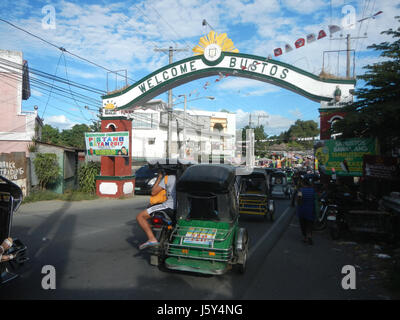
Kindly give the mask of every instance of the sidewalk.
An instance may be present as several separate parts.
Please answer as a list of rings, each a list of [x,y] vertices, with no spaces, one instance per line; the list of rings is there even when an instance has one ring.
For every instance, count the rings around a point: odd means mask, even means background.
[[[346,299],[397,299],[383,285],[380,275],[379,264],[375,264],[366,253],[372,244],[360,244],[348,241],[332,241],[327,231],[314,232],[314,246],[303,244],[300,230],[296,216],[294,216],[289,226],[277,244],[259,267],[260,273],[267,273],[267,276],[257,276],[254,282],[244,295],[242,299]],[[341,273],[342,267],[346,265],[356,266],[356,290],[343,290],[341,284],[342,279],[345,275]]]

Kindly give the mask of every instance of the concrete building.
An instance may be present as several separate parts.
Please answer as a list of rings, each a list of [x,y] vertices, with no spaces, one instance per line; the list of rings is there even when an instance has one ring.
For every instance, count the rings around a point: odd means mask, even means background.
[[[186,115],[183,109],[178,109],[174,108],[172,115],[172,141],[170,153],[172,158],[181,158],[199,161],[200,157],[206,161],[211,156],[218,157],[222,154],[226,160],[234,157],[236,126],[236,116],[234,113],[193,110],[187,110]],[[125,115],[128,115],[132,120],[132,156],[134,161],[140,161],[149,160],[155,158],[165,158],[167,154],[168,126],[168,113],[167,104],[161,100],[153,100],[138,109],[127,111]]]
[[[21,152],[26,152],[27,157],[29,154],[29,147],[32,143],[32,138],[36,138],[40,136],[41,132],[42,122],[38,116],[37,111],[22,111],[22,100],[27,100],[30,96],[29,69],[27,61],[23,59],[22,52],[18,52],[0,49],[0,108],[2,112],[0,119],[0,153]]]

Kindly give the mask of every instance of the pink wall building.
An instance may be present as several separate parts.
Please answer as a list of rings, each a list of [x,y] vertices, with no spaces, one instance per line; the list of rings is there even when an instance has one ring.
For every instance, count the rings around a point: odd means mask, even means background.
[[[38,116],[37,111],[22,111],[22,100],[27,100],[30,96],[29,72],[27,61],[23,60],[22,52],[19,52],[0,49],[0,108],[1,112],[0,121],[0,153],[21,152],[26,152],[27,157],[29,154],[28,146],[32,143],[32,138],[40,137],[42,122]]]

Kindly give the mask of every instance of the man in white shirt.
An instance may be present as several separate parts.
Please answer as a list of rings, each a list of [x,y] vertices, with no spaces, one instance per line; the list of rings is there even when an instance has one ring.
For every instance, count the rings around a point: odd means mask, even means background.
[[[153,233],[148,221],[154,214],[156,212],[163,210],[169,210],[167,209],[175,210],[176,204],[176,175],[167,175],[167,184],[165,184],[165,177],[160,173],[157,180],[152,188],[151,195],[153,196],[158,194],[161,190],[166,190],[167,194],[167,200],[163,203],[154,205],[142,211],[137,215],[136,219],[139,225],[143,230],[148,238],[148,240],[144,243],[139,246],[140,250],[144,249],[148,247],[155,246],[159,244]]]

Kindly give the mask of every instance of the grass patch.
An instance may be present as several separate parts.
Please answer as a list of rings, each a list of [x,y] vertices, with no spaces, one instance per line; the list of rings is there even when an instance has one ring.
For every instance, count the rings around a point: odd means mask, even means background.
[[[97,194],[85,193],[80,191],[74,190],[67,190],[64,194],[60,194],[47,190],[41,191],[35,191],[23,199],[23,203],[30,203],[40,201],[56,200],[69,201],[93,200],[98,198]]]

